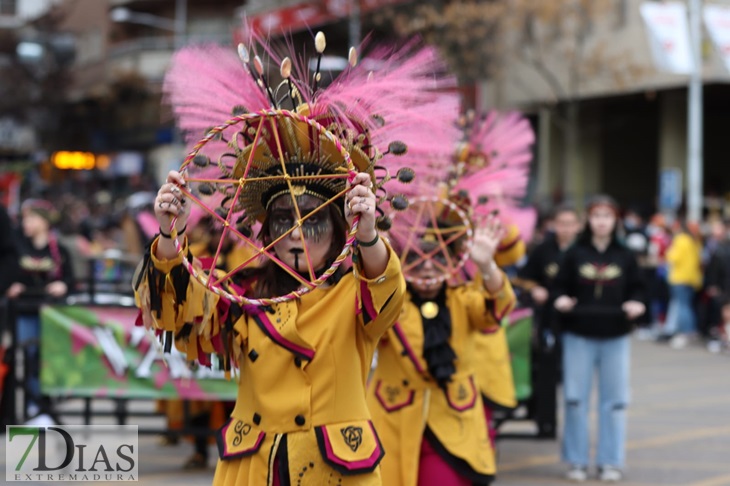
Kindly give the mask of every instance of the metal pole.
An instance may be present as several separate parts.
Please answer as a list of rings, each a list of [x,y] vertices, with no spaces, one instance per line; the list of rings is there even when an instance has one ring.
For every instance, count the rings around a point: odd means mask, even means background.
[[[184,46],[187,22],[187,0],[176,0],[175,15],[175,25],[174,46],[176,50]]]
[[[348,27],[349,41],[350,47],[358,47],[361,39],[361,29],[360,6],[360,0],[350,0],[351,6]]]
[[[690,78],[688,94],[688,147],[687,170],[687,221],[697,222],[701,220],[703,204],[703,100],[701,42],[701,22],[702,0],[689,0],[689,21],[691,45],[693,60],[693,68]]]

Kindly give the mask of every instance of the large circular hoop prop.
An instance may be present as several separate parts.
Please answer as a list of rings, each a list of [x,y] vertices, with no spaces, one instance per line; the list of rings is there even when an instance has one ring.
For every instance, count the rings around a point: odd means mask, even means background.
[[[323,284],[332,276],[349,254],[357,232],[359,215],[354,217],[343,248],[329,268],[315,279],[306,242],[302,239],[306,259],[309,264],[309,280],[302,276],[273,254],[273,246],[297,228],[301,229],[302,223],[347,192],[350,188],[346,188],[306,215],[301,215],[293,190],[295,183],[315,179],[346,179],[349,183],[357,174],[349,153],[337,137],[316,121],[294,112],[272,109],[238,115],[211,129],[204,138],[197,142],[184,160],[180,169],[187,181],[214,185],[228,197],[229,210],[223,206],[225,215],[209,207],[187,187],[180,187],[183,194],[201,208],[216,221],[222,225],[222,235],[213,262],[213,268],[221,253],[225,238],[232,233],[252,251],[253,255],[240,265],[220,278],[206,274],[193,266],[184,253],[175,228],[175,218],[171,221],[170,232],[176,250],[182,257],[182,264],[193,277],[210,291],[234,303],[266,306],[295,299]],[[275,180],[284,181],[288,187],[297,217],[292,227],[267,245],[262,246],[237,229],[233,219],[239,199],[244,192],[247,184]],[[330,142],[343,159],[340,173],[331,175],[304,175],[288,174],[283,158],[282,143],[275,123],[283,118],[306,124],[313,134]],[[223,178],[202,178],[188,177],[187,170],[193,164],[203,148],[212,141],[221,138],[224,131],[242,123],[247,132],[239,131],[234,134],[235,138],[248,136],[253,139],[242,176],[235,178],[232,170],[222,167]],[[222,284],[243,269],[253,265],[262,256],[268,258],[302,284],[298,289],[285,295],[256,299],[230,293]],[[270,129],[271,141],[277,148],[282,171],[281,175],[270,175],[263,177],[250,177],[249,173],[262,141],[262,132]]]
[[[391,215],[393,222],[389,234],[395,245],[399,247],[402,270],[406,281],[422,285],[432,285],[441,283],[457,275],[467,262],[473,242],[473,226],[466,212],[456,204],[446,199],[428,196],[422,196],[410,200],[408,209]],[[437,277],[425,279],[414,276],[415,269],[429,260],[442,274]],[[439,215],[446,212],[456,216],[456,221],[447,227],[439,227]],[[426,233],[436,246],[431,251],[423,251],[420,246],[422,239]],[[454,256],[450,253],[449,246],[458,242],[461,247],[460,255]],[[414,259],[410,259],[409,255],[416,255]],[[438,260],[439,255],[443,261]]]

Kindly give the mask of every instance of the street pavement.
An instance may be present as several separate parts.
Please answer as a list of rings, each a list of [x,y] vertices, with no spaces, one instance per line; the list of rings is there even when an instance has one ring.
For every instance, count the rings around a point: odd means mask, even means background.
[[[666,344],[634,341],[632,353],[632,400],[628,414],[627,476],[623,484],[627,486],[730,486],[730,354],[711,354],[698,344],[681,351],[669,349]],[[498,442],[499,472],[495,486],[547,486],[568,484],[562,477],[566,467],[560,463],[558,440],[510,439]],[[192,453],[192,445],[184,441],[177,446],[161,447],[157,436],[140,435],[140,459],[139,484],[154,486],[208,485],[212,482],[213,468],[200,472],[182,471],[181,464]],[[512,432],[530,432],[531,424],[516,422],[505,425],[505,430]],[[162,417],[139,419],[139,425],[162,426]],[[2,441],[0,457],[3,472],[0,483],[4,481],[5,457],[5,442]],[[152,404],[148,402],[135,402],[136,410],[151,410]],[[587,484],[599,484],[593,477]],[[215,453],[211,445],[211,457]]]

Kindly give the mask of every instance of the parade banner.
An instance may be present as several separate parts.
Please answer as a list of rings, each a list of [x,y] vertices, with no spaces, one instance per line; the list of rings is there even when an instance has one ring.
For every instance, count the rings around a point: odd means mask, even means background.
[[[511,359],[513,379],[515,388],[515,394],[518,401],[527,400],[532,394],[532,383],[531,348],[533,317],[533,311],[529,308],[522,308],[513,311],[509,317],[509,323],[506,329],[507,338]]]
[[[730,7],[722,5],[711,4],[705,6],[703,10],[704,22],[710,37],[717,51],[721,57],[727,70],[730,70]]]
[[[134,325],[138,312],[137,308],[84,306],[45,306],[40,309],[41,327],[41,387],[43,394],[56,397],[124,398],[135,399],[166,399],[235,400],[237,387],[236,377],[226,380],[223,371],[202,367],[192,370],[181,353],[174,350],[165,356],[150,331]]]
[[[641,5],[641,15],[645,25],[653,58],[658,69],[677,74],[688,74],[693,71],[694,65],[691,53],[687,11],[685,4],[677,2],[646,2]]]

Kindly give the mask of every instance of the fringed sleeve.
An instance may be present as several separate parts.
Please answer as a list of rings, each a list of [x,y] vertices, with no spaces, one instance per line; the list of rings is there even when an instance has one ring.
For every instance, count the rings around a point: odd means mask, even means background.
[[[503,286],[496,292],[490,292],[485,288],[481,274],[477,274],[473,280],[462,288],[467,295],[464,296],[471,326],[481,330],[492,328],[499,326],[501,322],[513,309],[516,303],[516,297],[512,286],[506,274],[503,272]]]
[[[205,366],[212,366],[211,356],[215,357],[222,368],[229,371],[245,338],[245,326],[234,326],[242,315],[240,306],[223,299],[205,287],[192,277],[182,264],[182,254],[171,260],[160,260],[155,255],[158,240],[154,240],[148,249],[134,282],[135,300],[140,313],[137,323],[155,331],[162,341],[164,352],[170,352],[173,342],[177,349],[185,354],[189,361],[196,361]],[[188,249],[186,238],[183,250],[192,262],[192,256]]]
[[[357,306],[358,320],[365,328],[368,335],[374,339],[378,339],[395,321],[399,315],[405,298],[405,282],[401,270],[399,259],[386,241],[389,258],[387,266],[383,274],[375,278],[369,279],[362,276],[362,269],[358,267],[355,273],[358,280],[357,291]]]

